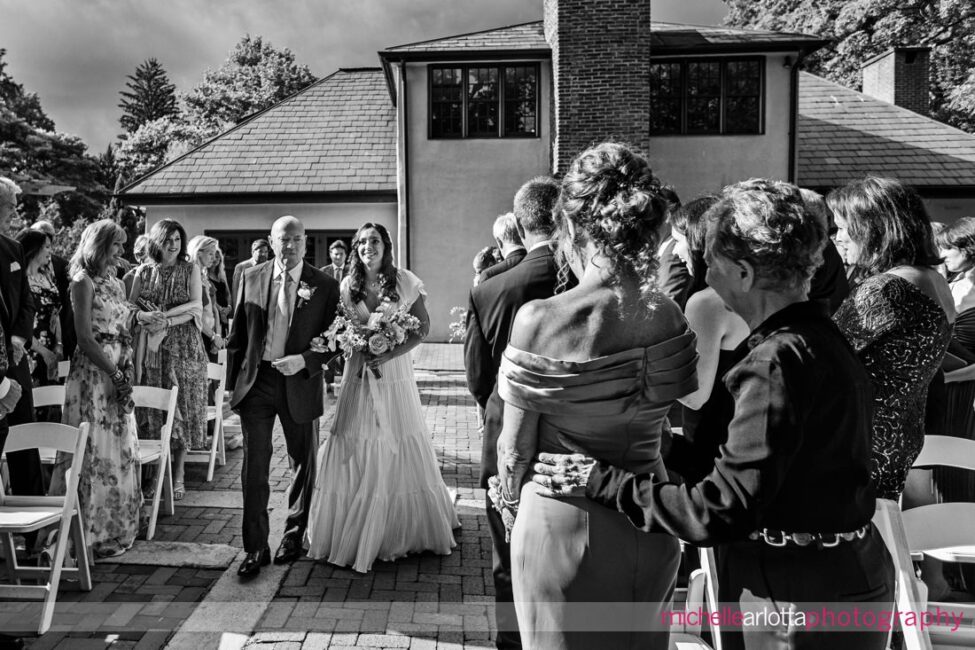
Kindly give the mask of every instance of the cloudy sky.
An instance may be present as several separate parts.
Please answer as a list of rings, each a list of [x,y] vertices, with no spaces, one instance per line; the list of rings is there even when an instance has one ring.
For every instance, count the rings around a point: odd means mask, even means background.
[[[542,0],[237,0],[0,0],[0,48],[6,48],[7,71],[29,91],[39,93],[43,106],[59,130],[81,136],[95,153],[103,151],[119,131],[118,92],[138,64],[151,56],[161,61],[178,90],[187,90],[199,82],[206,68],[217,68],[243,34],[260,35],[279,48],[288,48],[320,78],[342,67],[378,66],[377,51],[394,45],[541,19]],[[652,0],[653,20],[717,25],[727,12],[721,0]]]

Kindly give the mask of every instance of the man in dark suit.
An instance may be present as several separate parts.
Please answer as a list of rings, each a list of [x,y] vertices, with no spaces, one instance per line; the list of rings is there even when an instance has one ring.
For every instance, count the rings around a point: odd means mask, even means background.
[[[257,239],[252,242],[251,247],[251,258],[238,263],[235,267],[233,273],[231,290],[233,298],[232,308],[236,310],[240,295],[241,279],[243,272],[247,269],[267,261],[270,248],[266,239]]]
[[[346,245],[342,240],[337,240],[330,245],[329,252],[331,264],[324,266],[321,270],[334,279],[340,284],[343,278],[348,275],[349,269],[346,263],[348,252]],[[344,367],[344,358],[340,356],[324,368],[324,379],[327,393],[333,393],[333,387],[336,371],[341,371]]]
[[[496,218],[493,228],[493,235],[504,260],[479,273],[478,284],[508,270],[522,261],[527,253],[523,242],[518,230],[517,221],[513,213],[507,213]]]
[[[508,343],[514,318],[520,307],[527,302],[553,296],[557,280],[557,269],[552,250],[554,223],[552,212],[559,195],[560,187],[552,177],[537,177],[521,187],[515,196],[514,211],[519,233],[528,250],[521,262],[506,271],[479,284],[470,291],[465,350],[465,366],[469,390],[485,413],[482,443],[481,487],[486,489],[488,477],[497,474],[497,443],[503,420],[503,402],[497,392],[497,376],[502,354]],[[510,546],[505,540],[505,529],[500,515],[488,501],[487,516],[494,546],[493,567],[496,596],[497,644],[499,648],[521,648],[513,602],[510,561]]]
[[[16,382],[22,388],[22,395],[8,415],[6,425],[10,426],[33,422],[35,418],[31,390],[31,380],[27,354],[33,334],[34,314],[34,305],[27,278],[26,265],[20,244],[5,235],[0,234],[0,327],[3,331],[3,343],[6,350],[7,366],[6,377]],[[43,495],[44,491],[40,461],[37,449],[8,454],[8,468],[11,487],[14,493],[20,495]],[[11,220],[16,213],[19,187],[9,179],[0,176],[0,233],[8,231]],[[5,425],[0,431],[0,449],[5,445],[8,430]]]
[[[275,416],[281,421],[292,468],[292,479],[288,494],[289,508],[284,535],[274,558],[276,564],[289,563],[300,556],[316,474],[317,422],[323,411],[322,365],[334,355],[313,352],[310,342],[328,328],[334,319],[339,299],[338,283],[315,267],[303,262],[306,248],[304,226],[295,217],[285,216],[273,223],[270,239],[276,258],[243,271],[240,296],[228,345],[228,385],[232,387],[231,408],[239,414],[245,444],[242,477],[244,501],[243,538],[246,555],[237,572],[242,577],[254,576],[270,561],[268,512],[270,462],[272,453],[272,432]]]

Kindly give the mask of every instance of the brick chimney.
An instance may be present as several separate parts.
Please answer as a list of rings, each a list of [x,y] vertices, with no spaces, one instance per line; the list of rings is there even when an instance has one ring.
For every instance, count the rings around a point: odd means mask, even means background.
[[[554,85],[552,113],[553,153],[553,172],[562,173],[574,156],[592,143],[612,138],[629,142],[644,153],[649,151],[650,127],[649,101],[651,18],[651,0],[544,0],[544,36],[551,47]]]
[[[875,98],[928,116],[930,100],[929,92],[930,48],[924,47],[898,47],[871,58],[861,66],[863,81],[863,93]]]

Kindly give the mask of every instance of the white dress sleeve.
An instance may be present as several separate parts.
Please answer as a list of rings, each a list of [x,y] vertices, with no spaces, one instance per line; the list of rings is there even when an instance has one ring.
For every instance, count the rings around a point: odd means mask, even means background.
[[[421,295],[426,297],[427,295],[424,284],[415,274],[408,270],[399,268],[398,273],[397,291],[400,295],[400,303],[410,308],[413,304]]]

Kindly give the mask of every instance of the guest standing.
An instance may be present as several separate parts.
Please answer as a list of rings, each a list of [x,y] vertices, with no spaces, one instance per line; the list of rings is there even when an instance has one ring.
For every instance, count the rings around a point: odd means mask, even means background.
[[[229,333],[229,322],[232,306],[231,307],[232,292],[226,275],[225,260],[223,252],[218,243],[214,251],[213,260],[205,274],[214,289],[214,296],[220,323],[220,330],[225,338]]]
[[[479,487],[486,488],[488,477],[497,474],[497,441],[502,429],[503,403],[497,391],[497,378],[503,352],[507,346],[513,321],[520,307],[527,302],[553,296],[558,278],[558,270],[552,250],[554,227],[553,212],[560,190],[558,182],[551,177],[538,177],[529,181],[519,189],[514,198],[514,211],[519,235],[529,251],[522,261],[508,271],[489,279],[471,290],[468,309],[465,348],[465,367],[468,387],[476,402],[485,412]],[[496,641],[499,648],[520,648],[521,644],[512,593],[510,550],[502,518],[487,499],[486,511],[493,547],[493,568],[498,636]]]
[[[511,268],[521,262],[527,253],[518,228],[517,220],[512,212],[497,216],[492,229],[492,233],[503,260],[487,268],[478,275],[477,283],[482,282]]]
[[[200,322],[200,330],[203,338],[204,346],[210,360],[216,362],[217,352],[225,347],[226,341],[221,325],[219,307],[216,300],[216,287],[210,282],[209,271],[217,254],[218,248],[218,243],[216,239],[205,235],[198,235],[191,239],[188,246],[189,260],[200,267],[202,311]]]
[[[780,181],[751,180],[725,188],[720,201],[708,212],[708,284],[748,323],[752,333],[739,347],[736,363],[723,380],[735,400],[735,409],[713,470],[701,481],[681,485],[650,475],[575,456],[541,455],[533,480],[546,488],[546,493],[582,493],[608,508],[624,513],[633,525],[646,532],[668,532],[693,543],[716,546],[719,602],[730,610],[723,617],[734,617],[737,610],[769,621],[767,628],[722,627],[721,634],[725,649],[770,649],[883,650],[889,633],[881,629],[822,628],[810,631],[788,623],[788,615],[803,603],[827,603],[837,615],[888,616],[893,606],[894,574],[891,559],[871,519],[876,507],[870,475],[870,379],[851,346],[830,318],[825,303],[808,300],[809,280],[821,261],[826,228],[806,211],[798,188]],[[776,625],[769,614],[778,612],[783,624]]]
[[[0,328],[3,332],[8,364],[6,378],[18,384],[22,393],[5,420],[8,426],[33,422],[35,418],[31,389],[31,376],[27,354],[33,336],[34,314],[35,310],[26,272],[26,264],[20,244],[5,235],[0,234]],[[43,474],[37,449],[9,453],[7,461],[10,485],[14,494],[26,496],[36,496],[44,493]],[[0,233],[8,231],[12,217],[16,215],[19,187],[9,179],[0,176]],[[6,442],[7,428],[0,428],[0,451]],[[28,540],[29,546],[33,541],[33,533]]]
[[[135,260],[135,265],[124,274],[123,281],[127,296],[130,294],[132,285],[141,265],[146,262],[148,255],[147,251],[149,242],[148,236],[144,235],[138,235],[133,245],[133,249],[132,253]]]
[[[185,492],[184,465],[186,450],[205,448],[207,391],[206,357],[199,323],[202,316],[202,280],[199,265],[188,261],[185,231],[179,223],[170,219],[163,219],[153,225],[149,233],[148,255],[151,261],[141,266],[133,282],[129,300],[135,305],[133,318],[142,330],[137,341],[136,360],[136,383],[163,388],[178,387],[177,411],[172,434],[174,486],[174,499],[181,500]],[[148,409],[140,415],[139,426],[145,436],[158,436],[167,414],[154,409]]]
[[[940,368],[950,340],[955,311],[951,291],[943,277],[932,268],[941,262],[934,244],[929,218],[919,195],[913,189],[893,179],[867,177],[830,193],[827,200],[837,222],[837,241],[842,243],[847,262],[863,270],[866,277],[844,302],[833,317],[868,371],[873,388],[872,446],[874,463],[873,476],[879,498],[899,500],[907,476],[924,443],[924,417],[928,386]]]
[[[62,342],[61,312],[64,307],[50,267],[51,255],[51,238],[40,230],[26,229],[17,234],[17,238],[24,251],[28,281],[35,307],[33,338],[30,353],[34,366],[32,374],[35,386],[58,383],[58,362],[64,359]]]
[[[63,350],[64,358],[70,359],[74,353],[76,342],[73,313],[71,309],[69,290],[70,282],[69,261],[60,255],[52,251],[50,262],[50,270],[59,295],[60,303],[62,308],[60,314],[61,336],[60,340]],[[45,233],[51,240],[53,249],[57,250],[57,231],[51,222],[44,220],[37,220],[30,228]]]
[[[237,264],[234,269],[232,281],[232,292],[233,300],[232,305],[234,312],[240,299],[240,292],[242,288],[242,275],[245,270],[267,261],[270,251],[269,245],[267,239],[256,239],[251,244],[251,258],[243,261]]]
[[[132,546],[138,532],[142,500],[137,434],[128,410],[131,406],[132,350],[126,324],[128,309],[123,283],[116,277],[115,268],[124,251],[125,231],[109,218],[86,226],[71,264],[73,279],[71,290],[78,344],[65,386],[66,398],[62,422],[74,426],[90,423],[89,437],[79,481],[79,506],[87,527],[86,537],[97,557],[113,557],[123,553]],[[66,473],[71,465],[70,454],[59,453],[51,484],[52,494],[63,494],[67,483]]]
[[[538,452],[567,453],[575,448],[640,474],[667,475],[660,454],[662,428],[672,402],[696,388],[694,339],[677,305],[656,290],[658,234],[667,208],[647,161],[622,144],[603,144],[582,152],[566,171],[556,218],[559,223],[559,251],[567,260],[579,285],[551,298],[527,302],[517,313],[501,365],[498,391],[504,402],[504,425],[498,444],[498,469],[504,510],[518,508],[511,536],[512,581],[521,639],[526,648],[668,648],[669,631],[638,631],[670,608],[680,556],[678,539],[668,534],[644,534],[631,527],[624,516],[582,499],[544,498],[530,478],[531,458]]]
[[[330,264],[320,269],[341,284],[341,282],[349,273],[347,261],[348,251],[345,242],[341,240],[336,240],[329,246]],[[334,359],[324,368],[323,373],[327,393],[333,394],[336,374],[344,374],[345,363],[344,356],[339,356]]]

